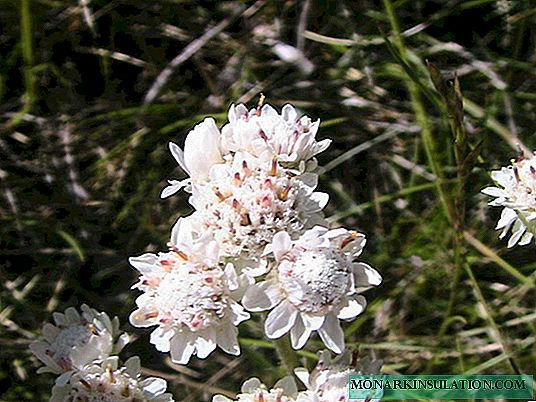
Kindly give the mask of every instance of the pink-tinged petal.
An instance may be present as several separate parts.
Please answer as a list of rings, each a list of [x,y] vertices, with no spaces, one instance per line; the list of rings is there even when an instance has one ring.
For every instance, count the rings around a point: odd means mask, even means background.
[[[65,326],[69,325],[69,323],[66,316],[63,314],[58,312],[54,312],[53,314],[53,318],[56,325],[59,326]]]
[[[502,211],[501,216],[497,224],[495,229],[507,228],[508,227],[517,219],[517,213],[512,209],[508,208],[504,208]]]
[[[272,245],[272,250],[276,261],[280,261],[283,255],[289,251],[292,247],[292,242],[290,236],[287,232],[282,231],[277,233],[273,236]]]
[[[214,328],[208,328],[203,331],[198,332],[197,337],[195,340],[196,354],[198,358],[203,359],[207,357],[211,352],[215,350],[216,346],[216,333]]]
[[[325,315],[314,315],[305,313],[301,313],[301,317],[306,328],[310,331],[315,331],[319,329],[323,324],[325,319]]]
[[[283,301],[269,313],[265,323],[265,332],[269,339],[276,339],[282,336],[290,330],[296,321],[297,311],[290,303]]]
[[[521,246],[529,244],[533,238],[534,237],[532,233],[530,232],[526,232],[522,237],[519,242],[518,244]]]
[[[70,307],[66,309],[65,314],[68,320],[72,323],[77,323],[81,322],[81,317],[77,310],[73,307]]]
[[[299,176],[299,180],[307,186],[311,188],[311,190],[317,187],[318,183],[318,175],[314,173],[311,173],[307,172],[309,173],[304,173]]]
[[[317,144],[315,154],[317,154],[324,151],[325,150],[329,147],[332,141],[331,139],[326,139],[319,141]],[[316,122],[312,124],[315,124],[318,128],[319,121]],[[315,133],[317,129],[315,129],[314,131]]]
[[[308,200],[308,204],[312,206],[314,205],[314,208],[310,207],[310,211],[311,213],[320,211],[326,206],[329,201],[329,194],[320,192],[315,192],[313,193],[312,193]]]
[[[217,264],[219,260],[219,245],[217,241],[214,240],[207,243],[205,250],[205,255],[207,263],[208,261],[207,265],[210,265],[210,263],[214,263]]]
[[[509,195],[508,194],[505,190],[495,187],[487,187],[480,191],[484,194],[495,197],[506,197]]]
[[[239,304],[233,301],[232,301],[230,305],[231,310],[232,314],[232,324],[234,325],[238,325],[242,322],[247,320],[250,318],[250,314],[244,310],[244,308]]]
[[[300,315],[298,313],[295,323],[290,332],[291,343],[293,348],[297,350],[302,348],[310,337],[312,331],[305,326]]]
[[[264,311],[270,309],[278,303],[281,299],[281,292],[278,284],[272,281],[264,281],[249,287],[246,291],[242,300],[242,304],[247,310],[256,312],[259,311]]]
[[[174,158],[181,168],[188,174],[190,174],[189,170],[187,168],[184,158],[184,153],[180,147],[176,144],[172,142],[169,142],[168,146],[171,153]]]
[[[235,269],[233,264],[232,263],[228,263],[225,267],[224,271],[225,277],[226,275],[227,279],[229,290],[233,291],[237,289],[238,289],[239,285],[238,277]]]
[[[129,320],[132,325],[136,327],[149,327],[157,324],[157,318],[154,311],[148,308],[142,307],[132,312],[129,317]]]
[[[353,268],[355,283],[356,287],[379,286],[382,282],[382,278],[380,274],[373,268],[367,264],[360,262],[353,264]]]
[[[167,198],[173,195],[179,191],[183,188],[188,186],[190,183],[190,179],[180,181],[176,180],[168,180],[169,185],[167,186],[161,191],[160,198],[163,199]]]
[[[124,363],[125,371],[127,374],[134,378],[136,378],[139,373],[140,373],[141,367],[141,361],[139,357],[138,356],[134,356],[130,358]]]
[[[151,333],[150,338],[150,343],[153,344],[158,351],[165,353],[169,352],[170,348],[170,340],[175,335],[175,331],[168,328],[162,327],[158,327]]]
[[[309,379],[310,375],[308,370],[306,368],[300,367],[295,369],[294,368],[294,373],[299,380],[308,388],[310,388],[311,384],[310,385]]]
[[[30,344],[30,349],[35,356],[47,366],[40,368],[41,372],[52,372],[58,374],[64,371],[57,363],[48,353],[49,345],[41,341],[35,341]]]
[[[171,358],[174,363],[181,364],[187,364],[191,357],[195,349],[194,341],[191,336],[186,334],[182,332],[178,332],[171,338],[170,345]]]
[[[49,323],[45,324],[42,331],[43,335],[44,338],[48,341],[52,343],[60,332],[59,328]]]
[[[223,161],[219,145],[220,141],[220,133],[213,118],[206,118],[204,121],[195,126],[193,130],[186,136],[184,151],[184,160],[193,181],[204,181],[208,179],[210,169],[213,165],[224,162]]]
[[[361,314],[365,310],[366,304],[366,299],[362,296],[357,295],[355,298],[347,300],[347,304],[338,312],[337,318],[345,320],[349,320],[354,318]]]
[[[230,108],[228,114],[228,119],[231,124],[233,124],[237,122],[237,120],[241,118],[248,113],[248,109],[247,108],[244,104],[240,104],[236,105],[232,104]]]
[[[64,387],[69,381],[74,372],[75,371],[69,371],[62,374],[55,380],[55,384],[61,387]]]
[[[281,116],[286,122],[293,123],[295,122],[297,118],[297,114],[296,110],[292,105],[288,104],[285,104],[282,109]]]
[[[223,327],[215,333],[217,337],[216,341],[219,347],[225,352],[235,356],[240,354],[240,349],[237,337],[238,332],[235,326],[229,325]]]
[[[329,349],[338,354],[341,354],[344,349],[344,334],[340,325],[340,323],[336,316],[332,314],[328,314],[322,327],[318,331],[321,338],[324,343]]]
[[[525,232],[526,231],[526,227],[522,224],[517,225],[517,221],[515,227],[514,225],[513,233],[508,242],[507,247],[510,248],[516,245],[519,241]]]
[[[233,402],[232,400],[222,395],[217,395],[213,396],[212,402]]]
[[[294,397],[298,392],[298,391],[295,380],[292,376],[286,376],[281,379],[274,384],[273,389],[280,389],[284,390],[284,395]]]
[[[194,229],[192,223],[191,214],[189,217],[185,218],[182,217],[178,219],[172,228],[170,240],[172,244],[181,247],[187,247],[189,248],[194,241]]]
[[[129,257],[129,263],[141,273],[145,275],[149,275],[154,272],[156,266],[158,266],[158,258],[156,254],[150,253],[146,253],[136,257]]]
[[[147,393],[152,397],[157,396],[164,393],[167,388],[167,383],[165,379],[153,377],[150,377],[140,382],[140,385],[145,393]]]

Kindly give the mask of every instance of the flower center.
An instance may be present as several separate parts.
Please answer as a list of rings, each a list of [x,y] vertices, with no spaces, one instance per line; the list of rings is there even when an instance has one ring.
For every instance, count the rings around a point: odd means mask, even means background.
[[[536,168],[532,166],[533,160],[523,160],[513,164],[512,171],[513,176],[512,185],[510,189],[512,200],[517,204],[516,207],[520,204],[528,208],[536,209]]]
[[[339,253],[331,249],[321,249],[319,250],[305,250],[296,255],[291,255],[281,261],[278,270],[279,279],[289,301],[301,311],[312,313],[322,313],[329,310],[340,302],[340,300],[348,291],[350,276],[346,259]]]
[[[55,358],[61,361],[70,361],[69,357],[74,347],[85,345],[92,334],[87,325],[72,325],[63,329],[56,337],[52,343],[51,346]]]
[[[108,371],[100,373],[86,374],[76,382],[74,379],[70,382],[75,382],[72,389],[69,396],[64,401],[97,402],[123,402],[146,401],[145,397],[140,389],[138,381],[131,378],[129,376],[117,371]]]
[[[213,232],[224,253],[231,256],[238,256],[244,251],[250,253],[260,254],[264,248],[278,231],[286,230],[291,236],[299,234],[304,225],[303,208],[307,190],[302,185],[300,181],[284,176],[273,175],[260,169],[249,169],[247,164],[228,176],[212,182],[211,189],[204,188],[199,191],[199,196],[204,198],[202,205],[198,210],[205,227]]]
[[[176,267],[167,275],[161,281],[153,294],[153,305],[158,314],[160,322],[164,324],[186,325],[190,330],[194,331],[202,329],[215,324],[223,317],[228,306],[228,289],[223,272],[219,269],[202,269],[199,265],[185,264]]]

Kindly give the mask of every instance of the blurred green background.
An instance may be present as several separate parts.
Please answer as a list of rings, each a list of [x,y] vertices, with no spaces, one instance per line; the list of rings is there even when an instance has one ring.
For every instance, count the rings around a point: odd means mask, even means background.
[[[322,123],[318,138],[333,138],[333,145],[318,158],[321,170],[319,189],[331,195],[326,214],[334,225],[343,225],[364,232],[369,240],[363,257],[384,275],[384,285],[366,293],[370,306],[360,318],[344,326],[348,345],[364,355],[383,359],[385,373],[536,374],[535,245],[508,250],[493,229],[501,209],[488,207],[480,190],[490,184],[489,171],[508,164],[519,152],[518,143],[535,150],[536,92],[536,5],[529,0],[240,1],[136,0],[0,0],[0,401],[47,401],[54,376],[35,374],[39,363],[26,348],[55,311],[84,303],[119,317],[125,329],[138,337],[121,356],[140,355],[147,374],[164,376],[177,401],[209,401],[215,391],[233,395],[245,379],[256,375],[269,385],[285,374],[271,343],[264,339],[259,319],[239,326],[243,352],[239,359],[217,352],[204,361],[194,358],[188,367],[178,367],[148,344],[148,331],[132,328],[127,321],[138,292],[129,290],[138,277],[127,261],[128,256],[165,249],[172,223],[191,211],[184,193],[163,201],[158,197],[168,178],[184,177],[166,148],[169,140],[182,144],[190,128],[208,114],[224,124],[229,104],[243,102],[255,107],[261,91],[277,109],[289,102]],[[450,198],[455,190],[456,168],[449,119],[433,89],[424,60],[432,61],[448,78],[457,72],[465,100],[465,128],[472,147],[482,140],[481,157],[472,168],[463,197],[467,210],[463,249],[476,280],[461,271],[457,282],[453,246],[456,234],[441,205],[438,188]],[[303,364],[312,367],[321,343],[315,336],[302,354]]]

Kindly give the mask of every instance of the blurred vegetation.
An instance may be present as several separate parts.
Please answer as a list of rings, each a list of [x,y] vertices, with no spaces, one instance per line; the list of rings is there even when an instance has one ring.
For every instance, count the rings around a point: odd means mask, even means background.
[[[0,0],[0,399],[6,401],[47,401],[53,376],[34,374],[39,364],[26,348],[55,311],[85,303],[119,317],[125,329],[139,338],[125,349],[124,355],[139,354],[148,373],[164,376],[178,401],[209,401],[214,391],[232,395],[246,378],[257,376],[270,385],[283,374],[271,341],[263,340],[261,323],[250,321],[239,328],[244,353],[238,359],[218,352],[205,361],[194,359],[188,367],[178,367],[147,344],[149,331],[135,330],[127,323],[137,293],[129,290],[137,276],[127,262],[128,256],[164,249],[174,220],[191,212],[184,194],[165,200],[158,199],[166,179],[183,175],[166,148],[170,139],[182,143],[189,129],[205,115],[212,115],[223,125],[229,104],[243,102],[255,105],[261,91],[277,108],[289,102],[323,123],[318,137],[334,139],[331,148],[319,157],[321,169],[320,189],[331,194],[327,215],[333,224],[358,229],[369,237],[363,259],[379,269],[386,281],[367,295],[370,305],[362,317],[344,326],[350,348],[383,359],[387,373],[536,373],[535,245],[508,250],[493,229],[501,210],[488,207],[480,190],[490,184],[489,171],[509,163],[523,147],[535,150],[536,92],[536,5],[529,0],[239,1],[135,0]],[[464,99],[467,147],[481,143],[480,156],[472,165],[461,186],[448,114],[430,79],[425,60],[432,62],[448,78],[457,73]],[[464,203],[463,226],[454,224],[445,205]],[[301,356],[310,368],[321,343],[315,337]],[[458,269],[459,254],[471,268]]]

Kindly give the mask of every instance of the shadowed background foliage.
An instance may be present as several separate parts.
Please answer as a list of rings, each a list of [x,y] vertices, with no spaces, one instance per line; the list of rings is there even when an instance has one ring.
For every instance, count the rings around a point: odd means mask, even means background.
[[[246,378],[258,376],[269,385],[285,374],[271,343],[263,339],[261,322],[250,321],[239,328],[243,352],[239,359],[217,352],[205,361],[194,359],[188,367],[178,367],[148,345],[148,331],[133,329],[127,321],[138,292],[128,290],[137,279],[126,258],[147,251],[164,250],[174,220],[191,211],[184,193],[163,201],[158,197],[166,178],[184,178],[167,149],[168,140],[182,144],[188,131],[207,114],[224,124],[229,104],[243,102],[255,107],[261,92],[278,108],[290,102],[305,114],[322,120],[319,138],[333,138],[333,145],[318,158],[321,167],[320,188],[332,196],[326,212],[332,223],[365,232],[369,240],[363,258],[379,269],[385,280],[380,288],[368,292],[369,308],[359,319],[344,326],[349,347],[384,360],[387,373],[534,373],[536,363],[534,245],[509,250],[493,229],[500,211],[488,208],[480,190],[490,184],[489,171],[506,164],[519,153],[519,145],[535,149],[536,93],[536,8],[529,0],[413,1],[202,1],[160,0],[148,1],[0,0],[0,400],[47,400],[54,378],[34,373],[39,364],[26,348],[55,311],[85,303],[119,317],[125,329],[138,338],[121,355],[140,354],[146,373],[164,376],[178,401],[209,401],[214,391],[232,395]],[[429,59],[449,77],[457,71],[465,101],[465,125],[470,145],[482,141],[481,157],[472,169],[463,197],[467,205],[464,251],[479,285],[462,273],[458,282],[454,280],[453,232],[437,191],[453,194],[456,170],[448,118],[434,92],[424,61]],[[311,368],[321,344],[315,337],[301,356]]]

